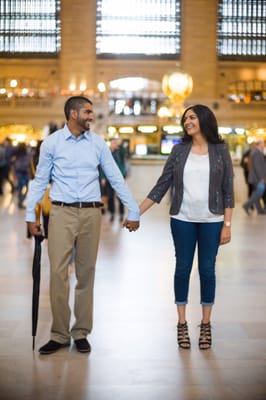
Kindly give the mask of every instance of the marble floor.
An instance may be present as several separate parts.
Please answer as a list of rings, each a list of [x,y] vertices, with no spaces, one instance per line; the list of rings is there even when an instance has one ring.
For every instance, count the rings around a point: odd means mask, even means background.
[[[266,217],[259,217],[255,213],[249,217],[243,212],[239,201],[236,205],[233,221],[231,244],[220,248],[217,260],[217,292],[212,321],[213,329],[213,347],[206,351],[199,351],[198,343],[200,315],[198,275],[196,262],[192,271],[188,312],[188,317],[192,346],[190,350],[179,350],[176,341],[176,312],[173,299],[174,252],[169,228],[168,199],[155,206],[143,216],[140,229],[134,234],[122,229],[118,218],[111,224],[107,215],[103,215],[101,241],[98,258],[95,287],[94,328],[89,338],[92,348],[91,355],[79,354],[73,345],[49,356],[40,356],[37,349],[48,340],[51,320],[49,305],[49,267],[46,242],[42,244],[42,269],[39,320],[36,341],[36,350],[32,352],[31,319],[31,304],[32,282],[31,272],[34,244],[32,239],[27,239],[24,218],[24,210],[18,210],[15,197],[11,195],[7,186],[4,195],[0,197],[0,400],[195,400],[266,400]],[[133,165],[128,183],[137,201],[141,201],[153,184],[159,167]],[[75,275],[73,270],[70,275],[72,304]]]

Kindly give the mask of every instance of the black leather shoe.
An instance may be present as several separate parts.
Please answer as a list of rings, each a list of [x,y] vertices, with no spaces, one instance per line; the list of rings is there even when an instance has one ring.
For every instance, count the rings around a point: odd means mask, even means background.
[[[91,351],[91,347],[88,341],[86,340],[88,339],[82,338],[84,339],[79,339],[75,340],[75,344],[78,351],[82,353],[89,353]]]
[[[40,354],[50,354],[55,352],[62,348],[70,346],[70,343],[61,343],[51,340],[39,349]]]

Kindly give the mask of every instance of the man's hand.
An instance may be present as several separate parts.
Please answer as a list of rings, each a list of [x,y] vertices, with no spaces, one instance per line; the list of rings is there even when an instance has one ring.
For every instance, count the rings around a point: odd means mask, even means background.
[[[138,229],[140,224],[139,221],[133,221],[125,220],[123,224],[123,227],[126,227],[130,232],[135,231]]]
[[[42,235],[42,231],[40,225],[35,222],[27,222],[29,232],[34,236],[38,236]]]

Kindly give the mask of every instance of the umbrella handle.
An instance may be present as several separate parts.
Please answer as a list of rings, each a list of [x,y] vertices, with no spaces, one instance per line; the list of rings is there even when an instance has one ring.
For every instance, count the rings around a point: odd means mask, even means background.
[[[40,203],[36,203],[35,210],[36,219],[36,223],[40,228],[41,221],[40,223],[41,209],[41,205]]]

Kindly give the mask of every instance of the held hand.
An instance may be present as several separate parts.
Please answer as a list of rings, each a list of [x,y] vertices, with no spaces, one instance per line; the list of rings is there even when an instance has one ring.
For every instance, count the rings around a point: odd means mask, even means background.
[[[126,227],[130,232],[135,231],[139,228],[139,221],[133,221],[125,220],[123,224],[123,227]]]
[[[41,226],[35,222],[27,222],[29,232],[30,232],[32,236],[38,236],[42,235],[42,233]]]
[[[220,240],[220,245],[223,245],[229,243],[231,239],[231,228],[229,227],[223,226],[221,233]]]

